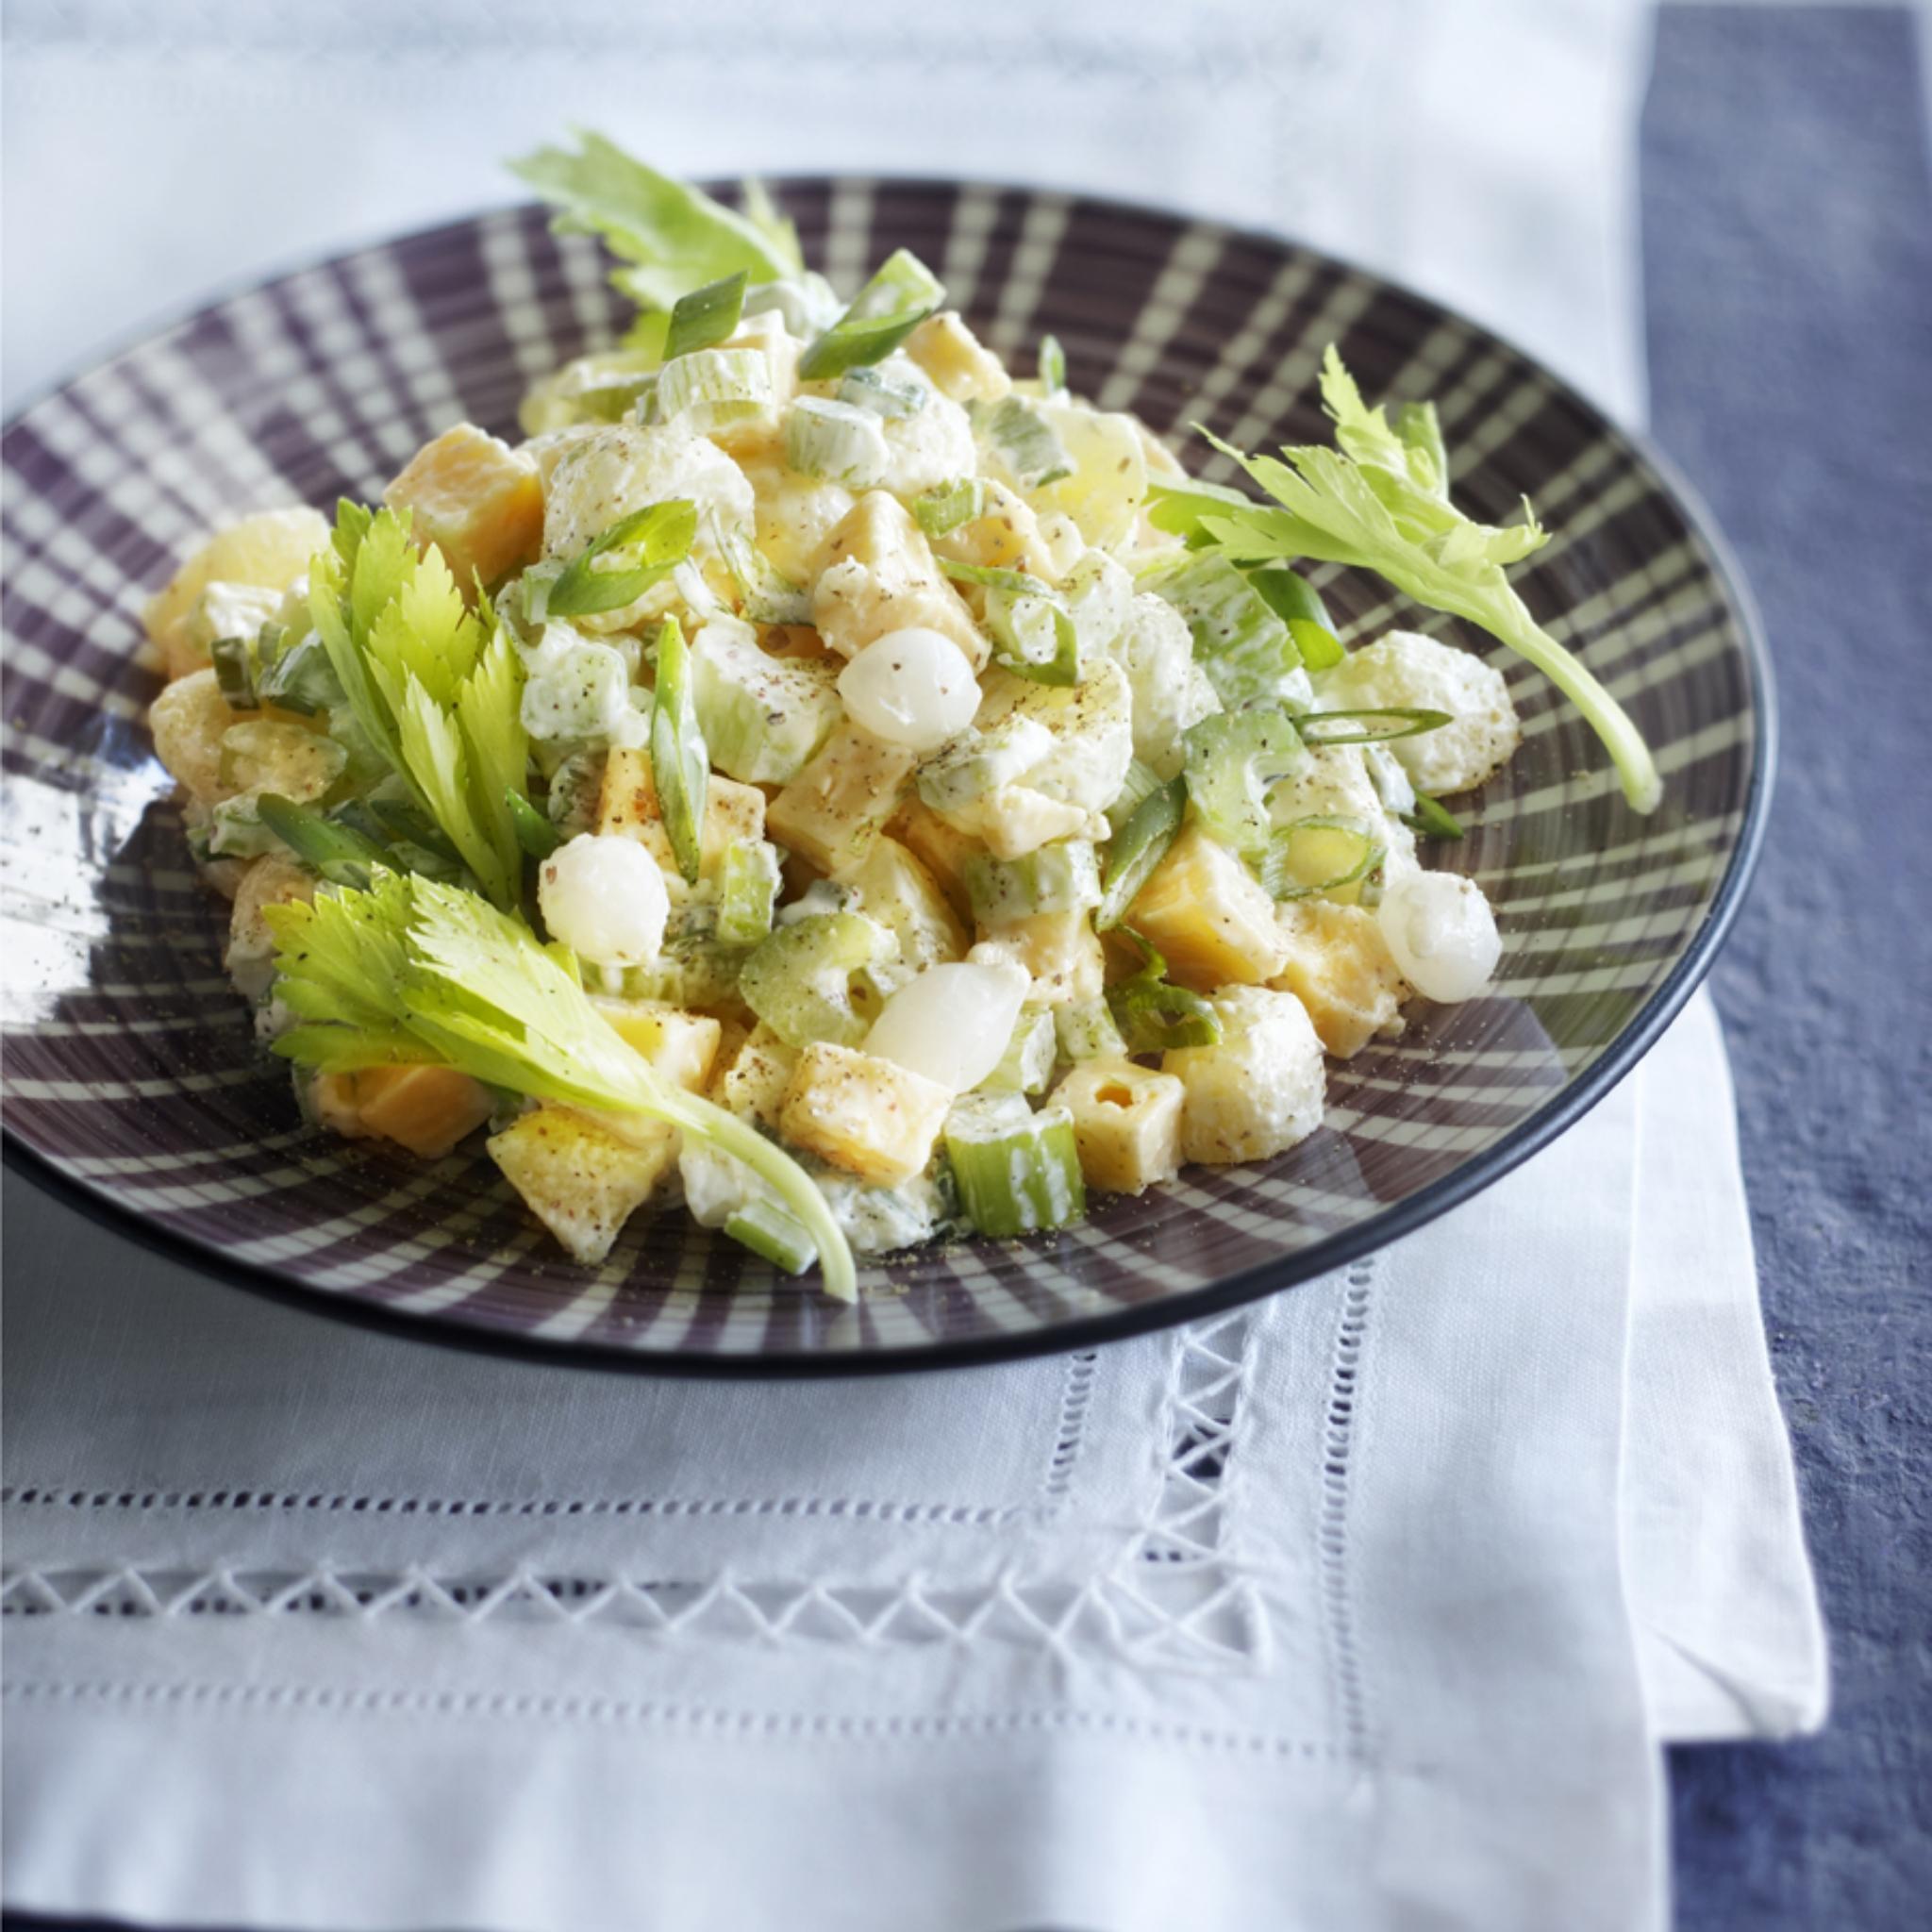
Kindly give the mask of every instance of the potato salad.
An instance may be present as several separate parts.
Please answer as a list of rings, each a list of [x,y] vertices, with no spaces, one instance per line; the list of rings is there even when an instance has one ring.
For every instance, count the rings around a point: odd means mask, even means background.
[[[639,316],[628,336],[539,382],[512,436],[459,422],[425,442],[373,504],[262,512],[214,535],[147,610],[166,678],[151,724],[206,877],[233,902],[226,963],[318,1126],[441,1160],[471,1138],[576,1263],[600,1264],[633,1217],[680,1211],[849,1299],[854,1258],[944,1239],[1028,1237],[1079,1221],[1092,1196],[1164,1186],[1190,1165],[1267,1161],[1320,1129],[1327,1064],[1401,1032],[1410,1002],[1471,1000],[1491,980],[1501,945],[1481,890],[1423,856],[1461,830],[1441,799],[1480,787],[1513,755],[1521,732],[1504,677],[1471,651],[1402,628],[1343,648],[1306,565],[1354,566],[1486,627],[1550,673],[1595,723],[1640,809],[1656,801],[1647,752],[1609,698],[1531,622],[1502,573],[1543,540],[1535,520],[1493,529],[1459,515],[1433,409],[1368,408],[1332,350],[1322,381],[1337,445],[1236,459],[1261,494],[1195,481],[1144,424],[1077,396],[1051,338],[1011,369],[903,251],[845,299],[804,265],[791,229],[756,190],[732,209],[591,138],[518,167],[570,223],[603,234]]]

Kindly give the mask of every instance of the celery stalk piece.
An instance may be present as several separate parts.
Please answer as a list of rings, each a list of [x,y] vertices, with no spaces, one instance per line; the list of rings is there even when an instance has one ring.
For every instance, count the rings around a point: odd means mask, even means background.
[[[667,618],[658,632],[656,658],[656,680],[650,729],[652,777],[664,827],[683,877],[694,886],[699,877],[709,762],[691,691],[688,650],[676,619]]]
[[[876,1010],[860,1011],[854,994],[871,1008],[871,973],[890,962],[896,945],[887,929],[859,913],[814,914],[776,927],[745,959],[739,976],[739,991],[747,1006],[790,1045],[802,1046],[816,1041],[858,1047],[868,1032]]]
[[[1193,554],[1155,569],[1141,578],[1140,588],[1161,597],[1184,618],[1193,638],[1195,658],[1224,705],[1231,710],[1252,704],[1307,703],[1312,694],[1288,624],[1233,563],[1212,551]]]
[[[946,744],[919,769],[917,787],[922,801],[938,813],[965,811],[1000,788],[1019,781],[1053,751],[1054,734],[1037,720],[1016,711],[984,731],[973,726]]]
[[[700,628],[691,644],[691,691],[698,720],[713,764],[725,774],[745,783],[786,784],[796,776],[835,728],[842,713],[833,666],[807,660],[776,658],[761,649],[748,625],[719,619]]]
[[[779,861],[775,848],[767,841],[733,844],[725,852],[720,872],[716,936],[721,945],[753,947],[771,934],[780,878]]]
[[[771,363],[762,351],[755,348],[693,350],[665,363],[658,378],[656,411],[663,422],[681,420],[699,435],[708,435],[731,425],[772,420],[776,410]]]
[[[861,408],[888,420],[900,420],[917,413],[925,407],[928,391],[911,382],[892,379],[874,367],[863,366],[851,369],[841,377],[836,399],[842,403]]]
[[[981,1086],[985,1091],[1041,1094],[1050,1083],[1058,1051],[1057,1031],[1052,1012],[1043,1008],[1023,1009],[1002,1059]]]
[[[1253,863],[1267,847],[1272,827],[1266,804],[1270,786],[1306,761],[1307,756],[1293,721],[1281,710],[1257,710],[1217,713],[1190,727],[1183,736],[1184,777],[1189,797],[1208,831],[1223,845]]]
[[[1085,1191],[1071,1112],[1054,1105],[1034,1112],[1019,1094],[970,1096],[954,1107],[944,1128],[944,1145],[966,1217],[976,1231],[992,1238],[1008,1238],[1068,1225],[1085,1218]]]
[[[1024,494],[1074,474],[1074,461],[1056,428],[1036,402],[1016,394],[1008,394],[992,403],[975,403],[969,407],[976,437]]]
[[[724,1224],[724,1233],[783,1271],[793,1275],[804,1273],[817,1257],[817,1246],[801,1222],[792,1214],[764,1199],[755,1197],[731,1213]]]
[[[989,854],[975,854],[966,861],[965,877],[975,921],[983,926],[996,928],[1035,914],[1080,910],[1098,906],[1102,898],[1095,847],[1088,841],[1067,840],[1046,844],[1019,858],[1002,861]]]

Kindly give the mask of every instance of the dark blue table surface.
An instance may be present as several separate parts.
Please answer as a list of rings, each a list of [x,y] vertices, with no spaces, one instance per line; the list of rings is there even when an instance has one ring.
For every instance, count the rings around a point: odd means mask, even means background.
[[[1782,711],[1782,769],[1761,873],[1712,982],[1729,1031],[1774,1365],[1796,1446],[1800,1487],[1831,1637],[1836,1709],[1824,1735],[1794,1745],[1682,1749],[1671,1760],[1682,1932],[1886,1932],[1932,1923],[1932,1322],[1927,1293],[1932,1184],[1932,181],[1914,15],[1898,8],[1671,8],[1659,19],[1655,75],[1642,125],[1642,225],[1654,431],[1716,511],[1756,590],[1775,660]]]
[[[1784,726],[1781,779],[1760,877],[1713,979],[1730,1036],[1774,1365],[1796,1443],[1800,1486],[1832,1639],[1836,1711],[1824,1736],[1791,1745],[1680,1748],[1671,1762],[1680,1932],[1882,1932],[1932,1924],[1932,180],[1914,16],[1901,8],[1670,8],[1662,13],[1641,141],[1642,226],[1654,431],[1715,510],[1758,595],[1776,664]]]

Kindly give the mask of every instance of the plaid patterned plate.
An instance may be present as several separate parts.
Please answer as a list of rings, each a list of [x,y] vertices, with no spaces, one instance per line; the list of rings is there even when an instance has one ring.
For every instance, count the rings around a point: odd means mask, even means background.
[[[1247,448],[1325,437],[1310,378],[1333,339],[1371,396],[1435,396],[1468,509],[1500,522],[1526,491],[1557,537],[1516,579],[1529,606],[1630,708],[1659,756],[1667,798],[1654,818],[1631,815],[1589,729],[1543,679],[1498,651],[1525,724],[1524,748],[1477,800],[1454,802],[1470,833],[1431,858],[1477,876],[1496,906],[1507,950],[1491,996],[1455,1009],[1418,1008],[1406,1036],[1332,1070],[1325,1127],[1274,1162],[1187,1174],[1143,1198],[1102,1197],[1085,1226],[1028,1242],[967,1244],[865,1267],[861,1306],[841,1309],[675,1214],[636,1220],[602,1271],[568,1264],[475,1150],[429,1166],[308,1131],[220,966],[225,908],[198,886],[141,720],[156,683],[140,652],[139,608],[210,525],[275,503],[373,496],[423,440],[461,416],[509,432],[523,389],[564,358],[610,341],[625,321],[592,242],[552,236],[537,210],[498,212],[362,251],[226,299],[99,365],[30,407],[5,429],[5,805],[0,823],[8,1154],[51,1186],[229,1278],[343,1313],[609,1365],[784,1374],[917,1366],[1056,1348],[1187,1319],[1299,1281],[1391,1240],[1493,1180],[1599,1099],[1648,1046],[1706,969],[1745,885],[1772,769],[1768,675],[1746,600],[1714,537],[1656,459],[1526,357],[1414,294],[1283,242],[1099,201],[926,181],[798,180],[780,185],[811,259],[848,284],[897,244],[916,249],[994,347],[1024,367],[1042,332],[1061,338],[1074,389],[1176,432],[1199,419]],[[1375,580],[1318,569],[1313,576],[1352,637],[1404,625],[1483,645],[1478,634],[1386,597]]]

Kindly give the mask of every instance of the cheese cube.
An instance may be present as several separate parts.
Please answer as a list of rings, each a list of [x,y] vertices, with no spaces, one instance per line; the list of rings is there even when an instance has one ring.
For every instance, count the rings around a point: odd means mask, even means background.
[[[954,1099],[950,1088],[882,1058],[824,1041],[805,1047],[791,1082],[780,1117],[780,1132],[788,1141],[876,1186],[896,1186],[924,1171]]]
[[[545,1103],[488,1141],[489,1154],[530,1208],[576,1260],[591,1265],[605,1259],[630,1214],[646,1202],[675,1159],[677,1135],[667,1127],[653,1137],[628,1138],[574,1109]]]
[[[411,511],[411,531],[419,546],[436,545],[466,598],[474,596],[476,578],[489,587],[535,559],[542,546],[544,491],[536,461],[471,424],[462,422],[421,448],[385,491],[385,501],[391,508]]]
[[[1099,998],[1105,984],[1105,952],[1085,908],[1031,914],[1004,924],[979,941],[968,954],[969,960],[988,962],[1009,961],[1024,967],[1033,980],[1027,1005],[1057,1008]]]
[[[928,317],[906,341],[906,352],[926,374],[942,393],[954,401],[996,400],[1010,391],[1012,382],[996,356],[977,340],[956,311],[949,310]]]
[[[1408,992],[1374,912],[1364,908],[1313,897],[1286,904],[1279,910],[1278,930],[1288,951],[1284,964],[1269,984],[1295,994],[1302,1002],[1327,1053],[1345,1059],[1354,1057],[1374,1035],[1393,1035],[1401,1030],[1400,1004]]]
[[[898,939],[900,962],[915,973],[931,964],[959,960],[968,947],[969,935],[931,872],[910,850],[889,836],[877,837],[864,861],[848,874],[845,881],[858,891],[858,909],[891,931]]]
[[[1161,1070],[1181,1079],[1185,1091],[1181,1128],[1181,1156],[1189,1161],[1222,1164],[1265,1159],[1297,1143],[1321,1125],[1325,1094],[1325,1074],[1321,1042],[1306,1010],[1292,993],[1253,986],[1231,986],[1212,995],[1210,1003],[1224,1028],[1222,1041],[1209,1046],[1168,1050]]]
[[[727,1111],[775,1132],[789,1088],[801,1056],[767,1024],[760,1021],[720,1065],[708,1096]]]
[[[916,763],[916,754],[880,740],[852,723],[841,724],[793,780],[774,797],[768,813],[772,836],[831,878],[844,879],[864,863],[885,822],[896,813]]]
[[[1073,1117],[1081,1169],[1089,1187],[1104,1191],[1135,1193],[1176,1176],[1181,1161],[1181,1126],[1186,1090],[1180,1078],[1121,1059],[1093,1059],[1076,1066],[1057,1088],[1052,1100],[1067,1108]]]
[[[1277,929],[1275,906],[1262,887],[1233,854],[1213,841],[1197,823],[1186,825],[1134,901],[1126,921],[1163,955],[1172,980],[1204,993],[1227,984],[1261,984],[1280,970],[1287,950]]]
[[[723,1031],[719,1019],[658,1002],[636,1002],[599,998],[594,1003],[611,1026],[661,1075],[692,1092],[704,1092],[717,1057]]]

